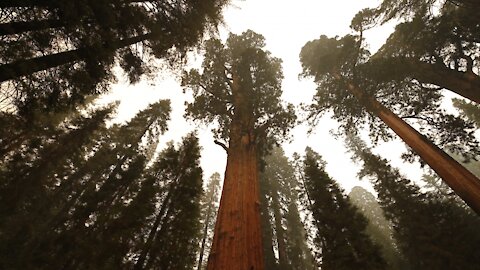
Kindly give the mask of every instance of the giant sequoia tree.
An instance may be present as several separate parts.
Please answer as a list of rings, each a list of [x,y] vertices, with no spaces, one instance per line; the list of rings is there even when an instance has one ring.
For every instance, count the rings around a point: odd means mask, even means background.
[[[263,262],[258,184],[259,160],[272,144],[284,138],[295,118],[292,106],[285,107],[280,100],[282,72],[280,60],[272,56],[263,49],[265,42],[263,37],[251,31],[247,31],[240,35],[231,34],[225,45],[215,39],[207,41],[205,57],[201,70],[192,70],[183,76],[183,85],[193,92],[194,100],[187,108],[189,116],[207,123],[216,122],[219,127],[214,131],[218,139],[228,140],[228,146],[223,145],[227,152],[227,164],[224,183],[215,230],[214,238],[207,269],[263,269]]]
[[[460,8],[451,4],[445,4],[438,15],[422,12],[417,13],[413,18],[407,17],[405,22],[398,25],[393,33],[382,47],[364,66],[369,77],[378,81],[397,81],[414,79],[420,82],[438,86],[438,88],[426,87],[426,91],[433,91],[447,89],[475,102],[480,104],[480,77],[478,73],[478,54],[480,50],[478,37],[480,32],[480,28],[477,22],[468,19],[468,14],[472,15],[470,9]],[[357,22],[363,21],[366,25],[373,20],[370,16],[379,16],[377,11],[362,12],[357,15]],[[361,17],[366,14],[370,15]]]
[[[377,138],[382,135],[387,138],[392,136],[386,133],[385,124],[390,128],[421,157],[423,161],[435,170],[450,187],[478,213],[480,213],[480,180],[407,123],[376,99],[378,97],[401,113],[407,113],[404,117],[417,118],[424,124],[431,125],[436,134],[429,135],[443,146],[457,151],[466,145],[464,152],[472,151],[474,156],[478,153],[478,143],[474,138],[472,130],[468,131],[469,126],[460,118],[439,113],[438,104],[432,103],[432,98],[409,93],[416,93],[416,84],[401,84],[400,91],[393,92],[400,86],[393,84],[377,84],[367,78],[357,66],[368,60],[368,53],[362,46],[361,37],[347,36],[340,39],[321,36],[320,39],[308,42],[303,48],[300,56],[305,75],[314,77],[319,86],[314,103],[311,107],[312,116],[316,116],[324,110],[333,109],[335,119],[341,120],[341,128],[356,130],[360,124],[370,123],[371,135]]]

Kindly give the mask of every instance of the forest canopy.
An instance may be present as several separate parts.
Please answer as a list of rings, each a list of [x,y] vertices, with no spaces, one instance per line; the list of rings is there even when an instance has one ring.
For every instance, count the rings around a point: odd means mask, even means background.
[[[275,1],[183,0],[2,0],[0,10],[0,269],[177,269],[217,270],[416,269],[475,270],[480,260],[480,74],[480,3],[476,0],[418,0],[350,2]]]

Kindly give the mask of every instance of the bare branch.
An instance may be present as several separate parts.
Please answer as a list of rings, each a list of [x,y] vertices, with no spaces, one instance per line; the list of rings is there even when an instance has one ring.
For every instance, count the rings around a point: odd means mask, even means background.
[[[223,143],[217,140],[214,140],[214,143],[220,146],[228,153],[228,147]]]

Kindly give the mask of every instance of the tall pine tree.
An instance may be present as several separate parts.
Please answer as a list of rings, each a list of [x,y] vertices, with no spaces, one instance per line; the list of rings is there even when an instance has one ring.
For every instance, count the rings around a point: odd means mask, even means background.
[[[310,204],[307,208],[312,212],[313,224],[316,230],[315,245],[319,253],[317,259],[322,269],[385,269],[386,263],[382,257],[379,246],[373,243],[367,233],[367,220],[358,209],[350,202],[348,198],[329,175],[325,172],[325,163],[319,155],[307,147],[304,162],[303,172],[305,179],[305,189],[308,191]]]

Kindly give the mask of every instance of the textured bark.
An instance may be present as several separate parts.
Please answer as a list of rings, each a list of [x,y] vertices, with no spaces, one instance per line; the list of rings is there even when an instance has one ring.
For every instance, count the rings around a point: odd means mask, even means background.
[[[230,136],[225,177],[214,234],[212,246],[207,265],[207,270],[264,270],[260,214],[259,189],[258,154],[254,131],[253,109],[247,100],[248,96],[244,89],[240,89],[238,76],[234,76],[232,91],[235,108],[230,131]]]
[[[263,269],[263,254],[262,249],[258,189],[258,174],[256,152],[256,146],[242,143],[237,146],[230,147],[228,156],[223,189],[211,252],[209,258],[207,269],[212,270],[222,270],[226,269],[233,270],[258,270]]]
[[[442,178],[444,182],[452,188],[456,194],[470,206],[476,213],[480,215],[480,180],[469,171],[408,124],[387,108],[371,97],[366,95],[365,92],[349,82],[348,90],[362,102],[370,112],[379,117],[388,126],[408,145]],[[336,74],[336,79],[342,79],[340,75]]]

